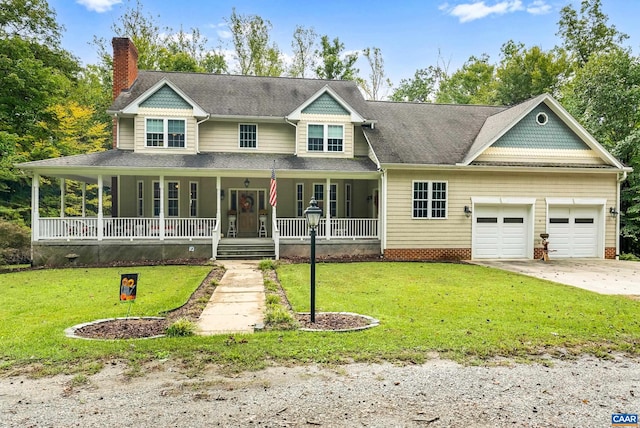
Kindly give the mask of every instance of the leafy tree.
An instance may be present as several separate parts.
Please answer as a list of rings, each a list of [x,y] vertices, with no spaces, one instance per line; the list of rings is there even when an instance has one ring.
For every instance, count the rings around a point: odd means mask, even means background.
[[[63,29],[57,22],[54,11],[50,9],[46,0],[3,0],[0,4],[0,38],[4,39],[17,37],[25,41],[29,41],[33,42],[56,49],[60,46],[61,33]]]
[[[291,45],[293,56],[292,64],[289,70],[289,74],[293,77],[306,77],[307,73],[312,70],[315,64],[314,56],[313,56],[317,38],[317,34],[313,28],[308,28],[308,29],[298,25],[294,31],[293,38]]]
[[[543,93],[550,93],[557,96],[563,76],[567,74],[569,66],[563,51],[557,50],[545,52],[538,46],[526,49],[523,43],[516,43],[510,40],[501,47],[502,60],[496,69],[495,102],[504,105],[513,105]]]
[[[268,76],[272,76],[276,77],[282,74],[284,67],[279,49],[275,43],[270,44],[270,38],[269,33],[272,27],[270,21],[264,20],[260,17],[256,15],[238,15],[233,7],[231,16],[227,21],[232,35],[232,39],[241,74],[245,75]]]
[[[439,66],[428,66],[430,67],[417,70],[412,79],[402,79],[399,86],[390,97],[391,101],[414,102],[431,102],[435,95],[438,84],[446,75],[443,69]]]
[[[321,48],[316,50],[316,56],[320,58],[321,62],[315,69],[317,77],[321,79],[336,80],[356,80],[359,70],[353,67],[358,58],[358,53],[352,53],[343,55],[344,45],[336,36],[330,43],[328,35],[321,36]]]
[[[484,54],[479,57],[472,56],[465,62],[461,68],[449,76],[444,77],[438,88],[436,98],[436,102],[441,103],[466,104],[490,104],[495,100],[494,88],[494,74],[495,66],[490,64],[488,55]]]
[[[620,47],[624,40],[628,39],[628,35],[619,32],[614,25],[608,26],[608,16],[602,12],[602,0],[582,0],[579,14],[570,4],[562,8],[560,12],[561,17],[558,24],[559,28],[557,35],[563,39],[563,46],[570,55],[571,59],[577,63],[579,69],[586,64],[592,54],[604,52],[614,48]]]
[[[384,60],[380,49],[376,47],[371,48],[364,48],[363,53],[369,64],[371,70],[368,81],[362,79],[358,79],[361,88],[366,94],[368,99],[375,100],[381,99],[381,91],[384,87],[389,88],[392,86],[390,79],[386,78],[384,67]]]
[[[563,103],[570,113],[600,142],[624,163],[634,168],[634,171],[622,185],[621,200],[621,220],[622,246],[625,251],[640,254],[640,170],[640,113],[636,107],[640,104],[640,61],[626,49],[614,48],[591,56],[588,62],[577,71],[571,83],[564,88]]]

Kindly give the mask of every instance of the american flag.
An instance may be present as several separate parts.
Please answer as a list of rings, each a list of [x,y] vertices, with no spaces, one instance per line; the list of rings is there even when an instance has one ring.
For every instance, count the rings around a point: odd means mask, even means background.
[[[276,207],[277,203],[277,184],[275,172],[275,160],[272,169],[270,185],[270,189],[269,202],[272,207]]]

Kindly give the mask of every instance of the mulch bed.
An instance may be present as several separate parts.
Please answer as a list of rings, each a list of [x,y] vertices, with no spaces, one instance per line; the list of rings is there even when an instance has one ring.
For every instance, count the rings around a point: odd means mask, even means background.
[[[185,318],[193,322],[197,321],[206,303],[213,293],[215,286],[210,283],[214,280],[220,280],[224,274],[224,268],[215,266],[212,270],[190,297],[188,301],[182,306],[167,313],[164,319],[116,319],[86,326],[76,330],[75,335],[83,337],[97,339],[130,339],[150,337],[164,334],[167,327],[179,318]]]
[[[370,321],[358,315],[334,313],[316,313],[315,319],[315,323],[312,323],[309,314],[297,314],[296,318],[302,328],[318,330],[326,330],[330,331],[356,329],[354,328],[364,327],[370,324]]]

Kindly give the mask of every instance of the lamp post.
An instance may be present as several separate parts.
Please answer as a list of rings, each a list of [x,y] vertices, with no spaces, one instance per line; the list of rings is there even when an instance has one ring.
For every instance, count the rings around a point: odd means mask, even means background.
[[[307,220],[310,229],[311,245],[310,251],[311,265],[311,269],[310,274],[311,278],[310,305],[310,317],[311,323],[315,323],[315,245],[316,229],[319,223],[322,211],[318,206],[315,198],[311,198],[310,205],[305,211],[304,214]]]

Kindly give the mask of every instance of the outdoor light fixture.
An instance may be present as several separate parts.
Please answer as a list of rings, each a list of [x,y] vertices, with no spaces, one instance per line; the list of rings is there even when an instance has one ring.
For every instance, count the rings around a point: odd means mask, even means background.
[[[313,197],[310,202],[310,206],[305,210],[304,214],[307,220],[310,229],[311,245],[310,252],[311,264],[310,279],[311,283],[310,288],[310,317],[311,323],[315,323],[315,247],[316,229],[319,223],[323,211],[319,208],[316,200]]]
[[[224,200],[225,196],[225,192],[224,189],[221,189],[220,192],[220,196],[221,200]]]
[[[245,188],[248,188],[250,184],[250,180],[247,178],[244,180],[244,184]]]
[[[472,213],[472,211],[470,207],[466,205],[464,207],[464,212],[467,217],[471,217],[470,216]]]
[[[618,210],[614,207],[610,207],[609,212],[611,216],[611,217],[615,217],[619,214]]]

